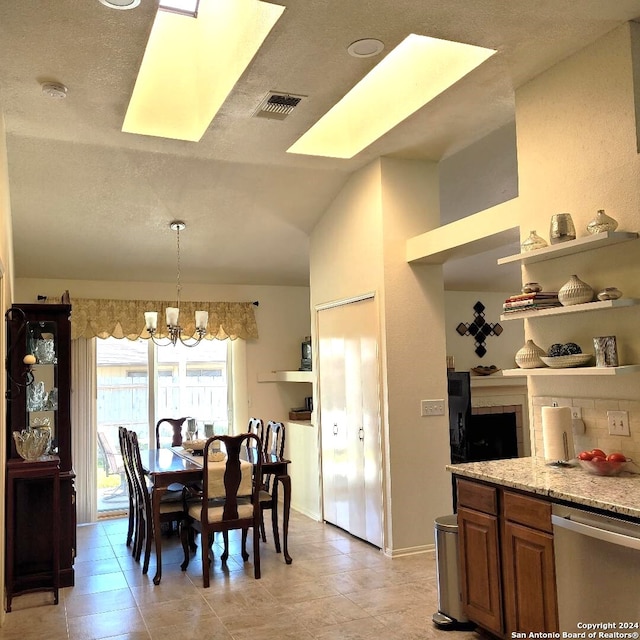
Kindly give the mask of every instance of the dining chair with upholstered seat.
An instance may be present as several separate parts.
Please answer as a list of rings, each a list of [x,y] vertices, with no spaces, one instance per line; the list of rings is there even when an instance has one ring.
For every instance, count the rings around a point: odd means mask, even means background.
[[[203,580],[203,585],[206,589],[210,584],[211,559],[210,555],[215,532],[222,532],[225,540],[225,549],[221,559],[224,563],[228,558],[228,531],[242,529],[242,556],[245,561],[250,558],[245,547],[249,528],[253,528],[253,548],[254,578],[260,579],[259,531],[260,519],[259,486],[252,478],[261,478],[261,456],[256,456],[256,461],[253,465],[241,459],[242,448],[262,446],[259,439],[254,433],[246,432],[236,436],[215,436],[208,439],[203,452],[203,477],[202,490],[198,495],[198,502],[187,503],[187,498],[194,495],[194,489],[186,488],[183,493],[185,497],[184,509],[187,513],[187,519],[181,530],[182,544],[184,552],[184,561],[181,567],[184,572],[189,565],[188,531],[192,528],[201,533],[201,545]],[[209,454],[216,441],[220,441],[226,453],[226,461],[222,463],[210,462]]]
[[[275,548],[280,553],[280,544],[277,520],[276,516],[277,512],[274,508],[274,489],[276,478],[271,474],[264,474],[262,484],[259,496],[261,509],[260,528],[263,542],[266,542],[266,534],[263,513],[266,510],[272,510],[272,526]],[[264,454],[266,459],[272,456],[280,458],[284,458],[285,437],[286,431],[283,422],[269,421],[266,427],[266,434],[264,444]]]
[[[162,440],[161,435],[163,430],[162,426],[166,423],[170,425],[172,429],[171,438],[171,447],[181,446],[183,442],[182,431],[182,426],[188,419],[188,417],[183,417],[181,418],[161,418],[156,424],[155,430],[156,432],[156,448],[161,448],[161,442]]]
[[[133,480],[136,495],[137,525],[136,543],[134,543],[134,557],[136,561],[140,560],[144,543],[144,552],[142,573],[146,574],[148,570],[152,543],[154,536],[153,512],[151,498],[151,487],[147,476],[144,472],[137,435],[135,431],[128,431],[126,435],[128,454],[132,460]],[[160,504],[160,522],[180,522],[184,521],[186,515],[183,508],[182,492],[169,492],[163,495]]]

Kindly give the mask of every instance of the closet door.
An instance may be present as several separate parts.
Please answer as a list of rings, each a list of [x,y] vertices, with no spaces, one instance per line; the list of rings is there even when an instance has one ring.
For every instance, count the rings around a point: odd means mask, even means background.
[[[327,521],[347,530],[349,529],[349,490],[347,474],[348,470],[345,393],[344,365],[345,341],[343,337],[334,336],[326,339],[321,339],[320,351],[322,355],[323,363],[319,370],[321,379],[320,386],[325,389],[325,397],[321,402],[324,407],[322,413],[321,426],[323,449],[323,476],[327,476],[327,481],[323,488],[324,498],[324,516]]]
[[[381,467],[378,332],[376,303],[372,297],[367,299],[323,309],[318,312],[318,319],[320,420],[322,440],[323,503],[325,520],[341,527],[353,534],[378,546],[382,546],[382,471]]]

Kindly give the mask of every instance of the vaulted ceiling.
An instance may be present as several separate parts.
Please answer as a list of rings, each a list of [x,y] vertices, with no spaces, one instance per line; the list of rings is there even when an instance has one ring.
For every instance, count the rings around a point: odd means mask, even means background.
[[[181,218],[189,226],[181,236],[183,282],[202,283],[307,285],[308,281],[308,235],[351,173],[381,155],[440,161],[514,119],[514,89],[618,25],[640,15],[640,0],[429,0],[277,0],[287,8],[199,143],[187,142],[122,133],[122,124],[157,7],[155,1],[143,0],[139,7],[126,11],[112,10],[96,0],[26,0],[0,3],[0,103],[5,121],[13,221],[16,276],[106,280],[171,281],[175,278],[175,237],[167,224]],[[498,49],[498,54],[353,158],[344,160],[288,154],[287,148],[410,32]],[[306,96],[292,114],[282,121],[252,117],[269,90]],[[386,44],[380,57],[356,58],[347,55],[347,45],[361,38],[377,38]],[[44,81],[58,81],[69,87],[66,99],[45,98],[40,87]],[[167,94],[178,89],[168,84]]]

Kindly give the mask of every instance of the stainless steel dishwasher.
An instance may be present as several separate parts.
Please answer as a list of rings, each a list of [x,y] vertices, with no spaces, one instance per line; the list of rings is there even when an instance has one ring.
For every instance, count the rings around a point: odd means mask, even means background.
[[[640,631],[640,524],[560,505],[553,505],[552,516],[559,620],[560,632],[572,632],[594,632],[615,632],[628,635],[614,636],[621,638],[637,638]],[[599,625],[594,628],[584,625]]]

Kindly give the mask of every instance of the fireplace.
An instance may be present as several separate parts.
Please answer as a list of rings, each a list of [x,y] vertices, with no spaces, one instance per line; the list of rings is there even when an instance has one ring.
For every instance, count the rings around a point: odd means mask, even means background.
[[[453,463],[490,460],[518,457],[522,452],[523,408],[521,404],[498,404],[487,406],[491,402],[483,397],[482,406],[472,406],[469,374],[465,372],[450,372],[448,381],[451,458]]]

